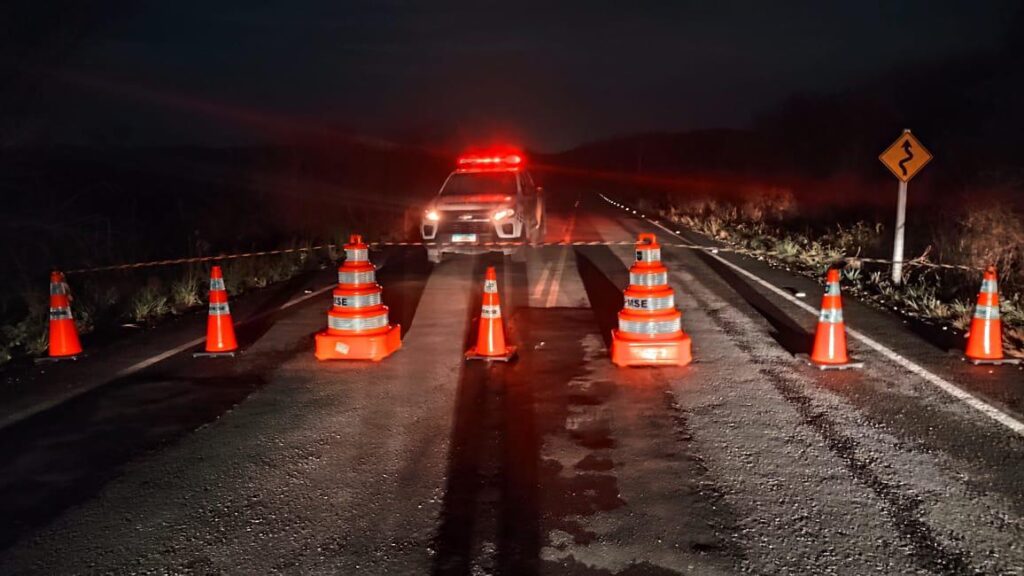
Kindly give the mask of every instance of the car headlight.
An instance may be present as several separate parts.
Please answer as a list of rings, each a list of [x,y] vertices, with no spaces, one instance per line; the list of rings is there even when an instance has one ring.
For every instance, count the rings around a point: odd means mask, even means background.
[[[425,211],[425,218],[429,221],[435,222],[440,220],[440,215],[438,211],[432,209]]]
[[[510,208],[507,208],[496,211],[492,216],[495,221],[498,221],[509,218],[515,214],[514,209]]]

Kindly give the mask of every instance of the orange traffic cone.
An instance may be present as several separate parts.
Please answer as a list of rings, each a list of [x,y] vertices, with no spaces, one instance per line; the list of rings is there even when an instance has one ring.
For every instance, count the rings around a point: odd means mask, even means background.
[[[635,249],[636,261],[629,271],[630,283],[624,292],[624,308],[618,313],[618,329],[612,331],[611,355],[613,363],[619,366],[673,365],[682,366],[692,362],[691,339],[681,328],[681,313],[675,308],[674,291],[668,284],[668,272],[661,262],[660,246],[654,234],[639,234]]]
[[[40,360],[46,361],[75,360],[82,354],[82,349],[70,307],[71,297],[69,287],[63,274],[58,271],[52,271],[50,278],[49,290],[50,294],[49,313],[48,357]]]
[[[485,277],[481,313],[479,323],[477,345],[466,352],[466,358],[470,360],[509,361],[515,356],[516,351],[515,347],[506,345],[495,268],[492,266],[487,268]]]
[[[238,349],[223,274],[220,266],[214,265],[211,269],[209,297],[209,306],[205,352],[194,353],[194,357],[230,357],[235,355]]]
[[[826,289],[822,299],[821,309],[812,351],[809,358],[809,363],[822,370],[831,369],[839,369],[860,368],[864,364],[851,361],[847,353],[846,334],[842,308],[839,269],[832,268],[827,271]]]
[[[339,282],[333,293],[333,306],[328,313],[328,328],[315,336],[315,357],[319,360],[368,360],[379,361],[401,348],[401,333],[399,325],[389,325],[388,307],[382,303],[382,288],[375,280],[375,266],[368,261],[369,246],[363,243],[361,235],[353,235],[344,247],[346,259],[338,271]]]
[[[965,359],[974,364],[1018,364],[1021,360],[1004,358],[1002,346],[1001,325],[996,268],[990,265],[985,271],[975,310],[967,337],[968,339],[965,354]]]

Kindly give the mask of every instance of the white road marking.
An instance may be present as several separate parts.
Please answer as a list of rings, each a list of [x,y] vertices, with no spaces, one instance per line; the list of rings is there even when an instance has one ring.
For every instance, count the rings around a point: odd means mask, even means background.
[[[1019,435],[1024,436],[1024,423],[958,386],[946,380],[859,331],[848,327],[847,333],[862,343],[876,351],[896,364],[906,369],[1009,429]],[[732,263],[718,255],[705,250],[707,254],[811,314],[817,316],[819,311],[756,275]],[[654,225],[684,241],[690,242],[685,238],[655,221],[649,221]]]
[[[109,378],[99,380],[90,385],[84,386],[76,389],[67,394],[61,395],[11,415],[0,421],[0,430],[20,421],[70,400],[116,380],[133,374],[137,372],[197,346],[201,345],[207,338],[203,336],[188,341],[175,347],[144,359],[116,372]],[[299,297],[290,300],[278,308],[266,311],[247,319],[239,324],[244,324],[291,307],[335,288],[337,284],[332,284]]]
[[[551,286],[545,306],[549,308],[556,306],[560,285],[560,281],[563,275],[566,260],[570,249],[567,245],[562,248],[557,266],[552,277]],[[568,222],[565,229],[565,233],[562,242],[567,244],[571,243],[572,235],[575,226],[576,218],[576,211],[574,209]],[[578,206],[579,200],[576,201]]]
[[[559,292],[560,284],[560,280],[563,274],[566,260],[570,249],[569,247],[562,247],[561,253],[555,272],[552,277],[551,286],[545,306],[549,308],[555,306]]]
[[[553,263],[549,261],[545,266],[531,296],[535,299],[540,299],[542,296],[550,274]]]

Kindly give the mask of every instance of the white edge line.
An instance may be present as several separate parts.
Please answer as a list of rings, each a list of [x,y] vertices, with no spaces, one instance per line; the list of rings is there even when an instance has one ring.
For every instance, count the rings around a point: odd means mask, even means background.
[[[16,413],[0,421],[0,431],[23,420],[117,380],[131,375],[141,370],[165,360],[203,343],[206,338],[201,337],[186,342],[175,347],[135,363],[115,373],[108,378],[99,380],[91,385],[75,389],[67,394],[59,396]],[[278,308],[264,312],[249,318],[239,324],[244,324],[286,309],[319,295],[336,287],[335,283],[308,294],[292,299]]]
[[[1018,434],[1024,437],[1024,423],[954,384],[946,380],[857,330],[847,327],[847,333],[890,360],[932,384]],[[763,279],[714,253],[704,249],[705,253],[813,315],[817,315],[819,311]],[[649,222],[679,239],[689,242],[687,239],[655,221]],[[606,201],[611,201],[602,195]]]

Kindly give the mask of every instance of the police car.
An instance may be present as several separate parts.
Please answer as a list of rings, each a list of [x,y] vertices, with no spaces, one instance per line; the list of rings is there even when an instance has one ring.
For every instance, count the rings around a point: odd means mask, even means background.
[[[518,243],[543,241],[546,225],[545,208],[541,187],[537,186],[527,168],[524,156],[517,152],[465,155],[458,158],[456,169],[448,176],[434,200],[424,210],[421,226],[421,233],[431,262],[440,262],[446,252],[468,254],[496,251],[514,255],[523,253]]]

